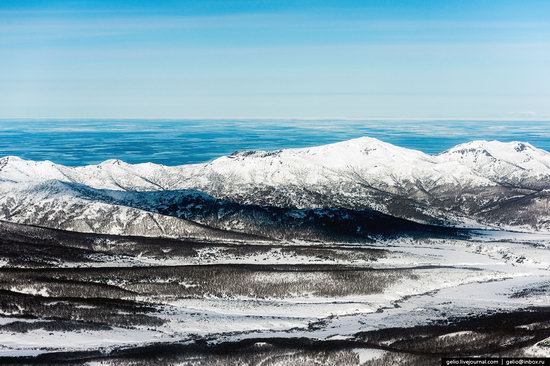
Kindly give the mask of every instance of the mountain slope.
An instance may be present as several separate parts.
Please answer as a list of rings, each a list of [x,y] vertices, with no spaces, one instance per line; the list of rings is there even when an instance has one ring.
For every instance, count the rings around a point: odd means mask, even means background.
[[[186,238],[258,240],[262,238],[278,239],[341,240],[362,241],[383,237],[430,235],[435,236],[455,236],[458,232],[449,228],[433,227],[394,217],[371,210],[352,210],[340,208],[314,209],[298,209],[249,205],[214,198],[203,193],[191,190],[133,191],[101,190],[74,183],[52,180],[18,189],[13,189],[0,196],[0,220],[59,229],[107,234]]]
[[[8,156],[0,160],[0,187],[5,192],[30,184],[36,184],[54,180],[83,185],[96,189],[118,191],[162,191],[197,190],[214,197],[245,205],[266,206],[293,209],[340,208],[356,211],[373,210],[396,217],[430,224],[468,226],[489,226],[531,231],[550,231],[550,215],[547,210],[550,187],[550,154],[529,144],[518,142],[477,141],[457,146],[441,154],[434,156],[392,145],[375,139],[365,137],[324,146],[268,152],[256,151],[240,152],[202,164],[169,167],[150,163],[133,165],[116,160],[106,161],[96,166],[68,167],[47,162],[34,162]]]
[[[40,226],[73,231],[103,234],[148,236],[161,237],[183,237],[201,239],[231,239],[244,240],[252,238],[243,234],[216,229],[181,218],[161,214],[107,201],[94,190],[85,186],[74,186],[73,184],[54,180],[0,192],[0,219],[15,223]]]

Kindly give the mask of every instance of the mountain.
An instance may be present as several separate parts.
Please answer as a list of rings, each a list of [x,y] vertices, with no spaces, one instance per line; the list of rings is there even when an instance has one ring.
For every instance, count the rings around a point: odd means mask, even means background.
[[[25,186],[20,189],[12,189],[0,192],[0,219],[15,223],[40,226],[73,231],[103,234],[164,237],[183,237],[210,240],[214,239],[223,240],[249,240],[254,238],[236,232],[220,230],[181,218],[165,215],[120,204],[113,200],[105,200],[106,196],[91,188],[54,180],[49,180],[35,185]]]
[[[75,205],[69,197],[62,207],[80,207],[79,215],[94,218],[93,211],[100,211],[103,219],[113,214],[102,205],[117,206],[115,217],[122,221],[137,210],[143,215],[158,215],[164,212],[165,216],[206,223],[211,226],[243,230],[243,225],[255,226],[250,221],[216,219],[211,215],[197,214],[200,210],[169,212],[151,197],[157,196],[169,201],[190,194],[203,199],[219,200],[219,205],[239,205],[237,211],[260,212],[262,207],[272,210],[281,209],[286,213],[301,211],[300,216],[308,210],[345,210],[349,212],[372,212],[425,224],[476,227],[494,227],[528,231],[550,231],[550,153],[521,142],[476,141],[457,146],[437,156],[395,146],[372,138],[364,137],[319,147],[270,151],[252,151],[238,152],[203,164],[164,166],[150,163],[131,165],[118,160],[109,160],[95,166],[67,167],[46,161],[37,162],[8,157],[0,159],[0,205],[4,219],[8,219],[22,199],[19,191],[25,191],[27,210],[62,212],[46,204],[62,198],[45,198],[38,193],[49,190],[40,184],[70,183],[71,190],[94,189],[96,198],[87,197]],[[90,226],[93,231],[98,227],[83,220],[79,225]],[[109,190],[109,200],[96,199]],[[116,202],[117,192],[127,194]],[[63,219],[43,214],[53,220]],[[195,216],[181,212],[193,211]],[[157,193],[138,195],[139,192]],[[73,196],[59,193],[63,197]]]
[[[44,182],[9,190],[0,196],[0,219],[16,223],[74,231],[116,235],[188,238],[207,240],[233,240],[262,241],[266,239],[295,239],[312,240],[367,241],[377,238],[403,235],[414,236],[456,236],[460,232],[448,228],[429,226],[394,217],[372,210],[352,210],[341,208],[296,209],[242,204],[215,198],[194,190],[128,191],[97,189],[76,183],[49,180]]]

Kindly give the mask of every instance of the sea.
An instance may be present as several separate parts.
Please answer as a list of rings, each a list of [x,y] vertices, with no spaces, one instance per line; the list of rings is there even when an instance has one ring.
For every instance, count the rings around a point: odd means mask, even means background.
[[[523,141],[550,152],[550,121],[422,120],[134,120],[114,119],[110,120],[0,120],[0,156],[13,155],[32,160],[48,160],[61,164],[73,166],[96,164],[108,159],[118,159],[131,163],[153,162],[168,165],[176,165],[205,162],[236,151],[249,150],[272,150],[322,145],[364,136],[373,137],[398,146],[420,150],[430,154],[438,154],[458,144],[476,140]]]

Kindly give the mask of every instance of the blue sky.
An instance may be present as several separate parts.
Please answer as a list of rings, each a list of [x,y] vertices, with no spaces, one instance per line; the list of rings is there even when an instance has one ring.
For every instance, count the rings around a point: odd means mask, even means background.
[[[541,0],[349,1],[138,1],[50,1],[0,0],[0,118],[487,118],[550,119],[550,1]]]

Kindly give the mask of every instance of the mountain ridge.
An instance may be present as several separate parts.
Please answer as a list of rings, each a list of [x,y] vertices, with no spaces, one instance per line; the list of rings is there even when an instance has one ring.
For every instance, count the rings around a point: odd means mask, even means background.
[[[13,157],[0,158],[0,194],[50,180],[56,180],[85,185],[92,188],[119,191],[168,191],[195,190],[216,198],[247,205],[266,206],[293,209],[340,208],[352,210],[370,209],[399,218],[434,225],[465,226],[485,226],[525,231],[550,231],[549,201],[550,193],[550,153],[523,142],[505,142],[480,140],[458,145],[437,155],[431,155],[415,150],[403,148],[369,137],[364,137],[331,144],[307,148],[298,148],[269,151],[242,151],[201,164],[166,166],[152,163],[132,164],[113,159],[95,165],[68,167],[47,161],[36,162]]]

